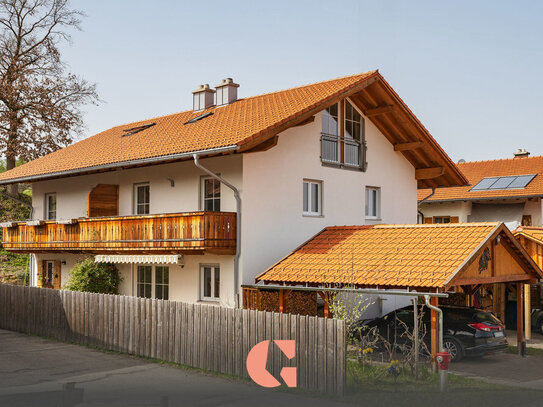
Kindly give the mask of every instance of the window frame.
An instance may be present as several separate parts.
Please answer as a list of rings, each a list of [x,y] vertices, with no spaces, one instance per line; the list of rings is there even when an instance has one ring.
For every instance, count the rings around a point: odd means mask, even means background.
[[[302,181],[302,215],[306,217],[324,217],[323,206],[323,180],[308,179],[304,178]],[[317,185],[318,190],[317,197],[317,211],[315,212],[311,211],[312,203],[311,185]],[[308,202],[307,206],[308,210],[305,210],[305,202],[304,198],[305,192],[305,184],[308,184]]]
[[[367,169],[367,161],[366,163],[367,152],[366,133],[365,129],[366,119],[363,112],[359,108],[351,99],[347,97],[336,103],[338,113],[337,118],[337,136],[324,131],[324,119],[321,117],[321,164],[325,166],[365,172]],[[360,140],[353,137],[345,137],[347,120],[351,123],[357,123],[353,120],[347,119],[346,110],[346,103],[350,104],[354,110],[360,115]],[[337,137],[337,156],[335,161],[322,158],[325,153],[323,145],[325,139],[331,142]],[[358,144],[358,156],[359,166],[346,162],[347,143],[351,144],[354,143]],[[322,113],[327,109],[323,109]]]
[[[151,213],[151,209],[150,204],[151,199],[150,182],[141,182],[137,183],[134,183],[133,186],[133,211],[132,211],[134,215],[147,215]],[[148,187],[148,193],[149,199],[147,203],[140,204],[138,201],[138,188],[140,188],[141,187]],[[148,213],[138,213],[138,209],[140,205],[147,205],[148,209]]]
[[[370,220],[381,220],[381,201],[382,203],[381,196],[382,194],[381,187],[369,186],[365,186],[365,219]],[[368,215],[369,199],[368,191],[375,191],[376,193],[375,215],[369,214]]]
[[[206,186],[205,184],[207,180],[212,180],[219,184],[219,193],[218,198],[207,198],[213,200],[218,199],[219,203],[219,207],[217,211],[214,207],[214,210],[209,212],[221,212],[222,200],[222,186],[220,181],[213,177],[204,175],[200,177],[200,211],[206,211],[206,197],[205,199]],[[219,175],[221,174],[216,174]]]
[[[201,302],[202,301],[219,302],[221,297],[220,295],[221,287],[221,275],[220,264],[206,264],[202,263],[200,266],[200,279],[199,277],[200,285],[200,290],[199,297]],[[211,296],[205,296],[205,283],[204,279],[205,277],[204,273],[206,268],[210,268],[212,272],[211,280]],[[218,273],[218,295],[216,295],[217,282],[215,277]]]
[[[141,298],[159,299],[166,300],[170,300],[170,279],[171,269],[170,265],[164,264],[135,264],[134,271],[135,296]],[[168,275],[168,280],[167,284],[161,283],[162,289],[162,298],[158,298],[157,293],[157,268],[166,268]],[[150,282],[146,282],[140,283],[139,278],[139,267],[149,267],[151,270],[151,278]],[[149,285],[151,297],[140,296],[139,288],[140,284]],[[166,290],[167,298],[163,298],[164,296],[164,290]]]
[[[56,220],[57,218],[58,206],[58,200],[57,193],[55,192],[49,192],[51,193],[46,193],[44,196],[44,216],[45,220]],[[55,212],[54,218],[50,216],[49,204],[50,200],[51,197],[55,197],[55,207],[54,214]]]

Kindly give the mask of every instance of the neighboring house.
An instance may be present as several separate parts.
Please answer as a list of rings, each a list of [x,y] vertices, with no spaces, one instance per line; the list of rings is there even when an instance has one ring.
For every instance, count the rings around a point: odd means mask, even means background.
[[[4,223],[3,243],[7,251],[33,253],[32,285],[51,285],[58,288],[68,280],[70,269],[83,258],[92,256],[98,261],[115,263],[124,277],[120,290],[122,294],[193,302],[202,301],[230,306],[239,305],[241,284],[253,283],[256,276],[327,225],[394,223],[415,223],[417,210],[417,188],[463,185],[466,181],[455,165],[380,74],[374,71],[249,98],[237,99],[238,86],[229,78],[213,89],[206,85],[193,92],[194,109],[115,127],[0,175],[0,185],[21,182],[31,183],[33,188],[33,221]]]
[[[424,223],[486,222],[502,221],[513,231],[518,225],[529,226],[538,226],[542,225],[543,208],[542,204],[543,190],[543,156],[530,157],[528,152],[520,150],[514,154],[514,158],[485,161],[467,162],[458,162],[458,167],[469,181],[469,185],[449,188],[427,189],[418,190],[419,214],[424,217]]]

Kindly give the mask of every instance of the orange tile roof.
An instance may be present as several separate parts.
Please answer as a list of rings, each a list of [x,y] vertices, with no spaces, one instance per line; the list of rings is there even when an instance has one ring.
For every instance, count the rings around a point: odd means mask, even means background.
[[[467,223],[463,224],[419,225],[387,225],[340,227],[328,227],[291,254],[257,277],[256,281],[280,283],[306,283],[316,285],[329,284],[365,286],[370,287],[395,287],[440,288],[459,271],[465,260],[474,254],[483,242],[489,239],[498,228],[504,228],[502,223]]]
[[[418,201],[424,200],[429,202],[440,201],[463,200],[489,199],[496,198],[514,198],[536,196],[543,196],[543,156],[536,156],[532,157],[504,159],[484,161],[467,162],[456,164],[469,181],[469,186],[436,188],[434,195],[428,198],[431,193],[431,189],[422,189],[418,190]],[[526,188],[520,189],[481,191],[470,191],[471,188],[484,178],[499,176],[527,175],[536,174],[538,175],[530,182]]]
[[[514,237],[523,236],[543,246],[543,227],[535,227],[521,226],[513,231]]]
[[[121,167],[127,168],[131,166],[190,158],[191,152],[222,148],[238,149],[242,152],[291,125],[297,124],[297,120],[308,114],[315,114],[338,99],[359,91],[376,82],[383,84],[389,93],[394,91],[377,71],[363,73],[253,97],[243,98],[227,106],[210,108],[203,112],[186,111],[117,126],[11,170],[0,174],[0,185],[16,182],[27,182],[93,172]],[[428,132],[424,137],[425,148],[420,154],[431,154],[432,159],[424,156],[417,165],[411,161],[416,168],[433,160],[446,168],[446,185],[463,184],[465,180],[454,164]],[[213,112],[211,116],[191,124],[184,125],[189,120],[205,112]],[[129,129],[151,124],[155,125],[123,138]],[[407,112],[411,120],[417,120],[402,101],[401,108]]]

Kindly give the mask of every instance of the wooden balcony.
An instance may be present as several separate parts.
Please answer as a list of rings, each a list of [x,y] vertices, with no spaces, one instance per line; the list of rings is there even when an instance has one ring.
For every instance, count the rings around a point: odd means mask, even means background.
[[[226,254],[236,254],[236,214],[229,212],[192,212],[186,213],[86,218],[50,221],[9,222],[3,224],[3,246],[7,251],[24,253],[33,252],[57,252],[105,254],[201,254],[205,253]]]

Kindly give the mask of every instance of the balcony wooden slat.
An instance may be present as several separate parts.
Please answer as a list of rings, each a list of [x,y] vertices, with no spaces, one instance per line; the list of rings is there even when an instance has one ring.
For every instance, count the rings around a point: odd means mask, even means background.
[[[156,254],[179,253],[205,253],[234,254],[236,249],[236,214],[229,212],[193,212],[187,213],[117,217],[83,218],[72,224],[60,224],[55,221],[46,221],[40,226],[30,226],[23,222],[14,222],[14,227],[3,227],[3,245],[6,250],[14,252],[61,252],[84,253],[111,253],[142,254],[151,252]]]

